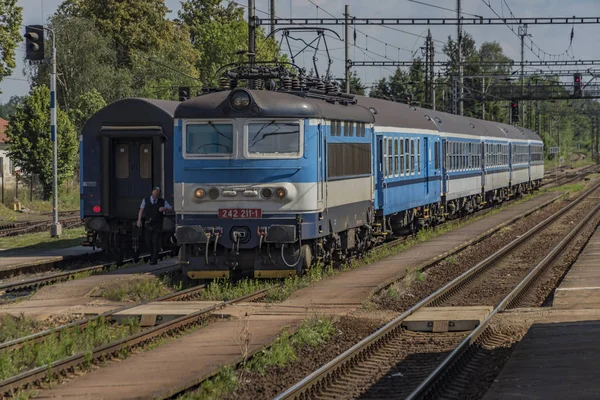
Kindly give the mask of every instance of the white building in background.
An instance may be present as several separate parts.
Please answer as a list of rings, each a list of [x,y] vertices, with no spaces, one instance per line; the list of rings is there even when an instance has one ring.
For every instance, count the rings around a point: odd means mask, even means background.
[[[6,132],[8,126],[8,122],[0,117],[0,180],[2,176],[2,172],[5,179],[12,177],[13,170],[13,166],[7,154],[7,150],[8,146]],[[0,182],[0,184],[3,183],[5,182]]]

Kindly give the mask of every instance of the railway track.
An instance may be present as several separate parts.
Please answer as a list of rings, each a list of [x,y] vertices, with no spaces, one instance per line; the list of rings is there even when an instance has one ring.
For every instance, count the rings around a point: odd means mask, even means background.
[[[581,204],[600,188],[600,183],[595,185],[569,204],[467,271],[448,283],[378,330],[276,397],[276,399],[345,398],[362,391],[380,377],[382,367],[390,357],[404,358],[403,365],[407,368],[412,368],[413,377],[421,377],[422,383],[402,381],[405,386],[395,392],[395,397],[399,397],[402,393],[409,398],[439,398],[454,378],[457,370],[464,366],[472,348],[488,337],[490,333],[487,329],[492,318],[499,312],[519,300],[532,286],[534,279],[552,263],[600,210],[600,204],[593,204],[591,211],[535,264],[535,266],[520,276],[496,304],[493,310],[477,328],[469,333],[447,333],[435,336],[419,332],[407,332],[402,325],[405,319],[424,307],[452,302],[452,298],[475,282],[485,280],[484,275],[493,270],[493,266],[507,259],[526,243]],[[492,292],[497,291],[497,283],[492,281]]]
[[[108,270],[116,266],[116,262],[109,262],[107,263],[55,273],[27,279],[20,281],[11,282],[3,284],[0,284],[0,293],[8,293],[23,290],[30,290],[38,288],[45,285],[52,284],[76,278],[79,274],[92,274]],[[140,260],[145,261],[149,259],[150,255],[147,254],[140,256]],[[127,264],[136,262],[132,259],[123,260],[123,264]],[[158,256],[163,257],[167,256],[171,252],[163,252]],[[43,270],[43,265],[36,265],[35,268],[39,271],[40,266]],[[76,262],[76,259],[69,259],[70,262]],[[14,275],[14,270],[9,272]],[[53,261],[51,265],[55,265]],[[5,276],[0,276],[0,278]]]
[[[49,376],[62,375],[85,363],[101,360],[106,360],[116,356],[123,350],[135,348],[158,338],[176,333],[182,330],[196,325],[205,321],[212,312],[240,302],[256,300],[264,296],[268,288],[253,293],[207,307],[191,314],[181,317],[103,346],[98,347],[87,353],[80,353],[54,362],[49,365],[29,370],[0,382],[0,394],[9,395],[21,389],[40,383]],[[99,318],[107,318],[120,311],[139,306],[139,303],[132,306],[112,311],[92,318],[79,321],[51,330],[42,332],[0,345],[0,351],[8,351],[16,349],[29,343],[33,343],[45,340],[52,335],[89,324],[93,320]],[[181,300],[196,297],[202,292],[205,286],[198,286],[163,297],[153,301],[168,301]]]
[[[38,221],[18,222],[0,225],[0,237],[6,237],[38,232],[49,230],[52,223],[51,219],[44,221]],[[59,219],[64,228],[71,228],[83,225],[83,222],[79,216],[64,216]]]

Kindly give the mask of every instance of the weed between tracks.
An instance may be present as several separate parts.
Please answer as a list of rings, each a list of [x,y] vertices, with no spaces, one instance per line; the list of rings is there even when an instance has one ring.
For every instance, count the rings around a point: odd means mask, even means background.
[[[140,328],[138,321],[129,321],[122,325],[114,325],[101,318],[92,321],[83,328],[77,327],[53,335],[39,343],[25,343],[23,347],[10,351],[0,351],[0,381],[24,371],[39,367],[47,366],[56,361],[80,353],[90,353],[89,363],[91,363],[91,352],[94,348],[139,332]],[[24,321],[20,324],[26,326],[33,323],[32,321]]]
[[[205,400],[220,399],[234,393],[244,379],[245,374],[253,372],[263,375],[267,373],[270,368],[283,367],[298,359],[298,350],[304,347],[314,348],[327,342],[334,334],[335,328],[331,320],[327,318],[317,318],[310,320],[305,320],[293,336],[285,330],[270,347],[257,353],[248,361],[243,363],[237,370],[231,367],[224,367],[212,378],[202,383],[198,389],[178,397],[179,400]]]

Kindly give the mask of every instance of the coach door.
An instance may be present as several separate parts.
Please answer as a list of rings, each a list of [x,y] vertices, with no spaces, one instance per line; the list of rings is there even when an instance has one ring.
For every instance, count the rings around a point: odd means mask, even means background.
[[[384,178],[385,174],[384,169],[384,153],[385,149],[384,147],[383,138],[381,135],[376,135],[376,190],[375,192],[376,196],[376,207],[379,209],[383,208],[384,204]]]
[[[143,197],[150,195],[152,187],[152,138],[145,139],[128,139],[130,140],[117,139],[113,140],[112,191],[111,189],[112,207],[112,215],[119,217],[134,217],[136,216]]]

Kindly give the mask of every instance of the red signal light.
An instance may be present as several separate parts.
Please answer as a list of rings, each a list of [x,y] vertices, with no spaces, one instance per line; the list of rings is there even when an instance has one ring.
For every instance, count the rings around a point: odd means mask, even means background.
[[[97,205],[93,207],[93,212],[96,213],[100,213],[101,211],[101,207]]]

